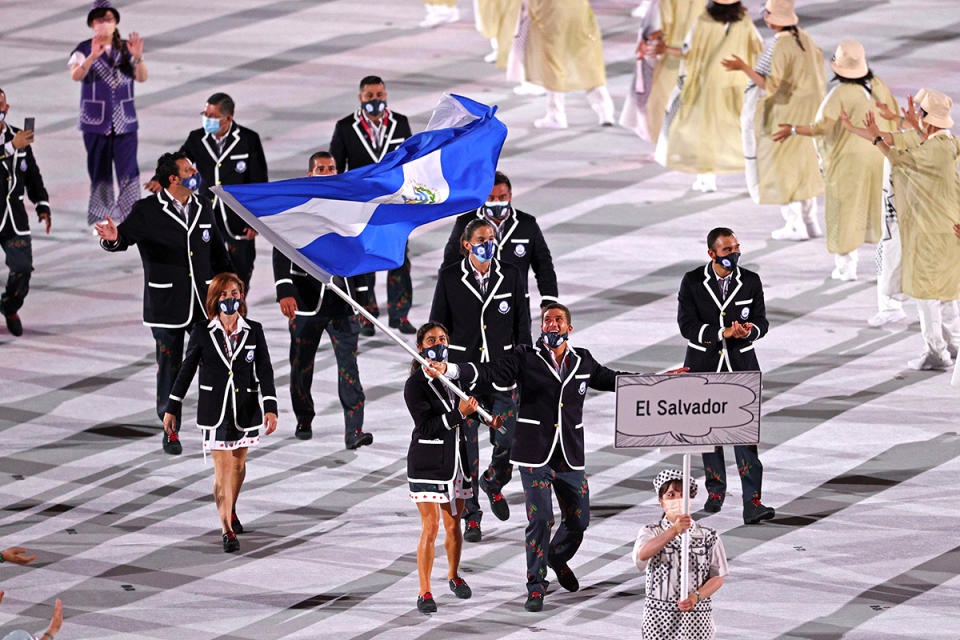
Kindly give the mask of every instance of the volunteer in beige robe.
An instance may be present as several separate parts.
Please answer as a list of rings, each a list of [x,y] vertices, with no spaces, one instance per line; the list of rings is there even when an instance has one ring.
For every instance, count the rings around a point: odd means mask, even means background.
[[[905,203],[898,210],[902,249],[902,267],[901,284],[903,292],[916,300],[925,347],[922,357],[907,363],[913,369],[941,369],[950,365],[960,343],[960,315],[956,304],[960,293],[960,240],[954,232],[960,213],[960,144],[948,129],[954,124],[949,112],[953,103],[945,94],[929,89],[920,92],[920,129],[925,140],[914,146],[903,148],[893,146],[899,139],[882,132],[872,112],[867,115],[864,128],[854,127],[855,117],[844,118],[843,124],[850,133],[869,140],[889,159],[893,172],[898,203]]]
[[[844,112],[855,122],[862,121],[880,101],[895,111],[899,108],[885,83],[870,72],[862,45],[849,39],[840,43],[831,65],[836,73],[837,84],[830,90],[820,107],[812,125],[782,124],[773,139],[779,142],[789,140],[795,134],[815,137],[825,184],[825,213],[827,248],[836,258],[831,278],[848,281],[857,279],[858,247],[866,243],[877,243],[881,238],[881,224],[883,216],[883,157],[873,149],[872,144],[846,129],[839,116]],[[886,132],[894,128],[887,121],[881,125]]]
[[[744,93],[748,80],[745,75],[728,73],[721,64],[722,60],[737,56],[753,67],[762,49],[762,39],[740,3],[714,0],[696,20],[684,43],[678,82],[671,96],[658,142],[655,157],[658,163],[670,169],[699,175],[693,188],[705,191],[716,190],[714,173],[741,173],[744,169],[740,121]],[[730,21],[722,21],[714,16],[722,16]]]
[[[490,40],[492,51],[484,60],[488,62],[495,62],[497,68],[506,68],[509,54],[518,23],[522,0],[474,0],[474,7],[476,26],[477,30],[486,38]]]
[[[772,136],[782,122],[812,122],[826,94],[826,77],[822,52],[807,32],[799,28],[793,0],[767,0],[764,16],[765,22],[776,34],[768,41],[755,69],[749,69],[741,59],[723,61],[728,70],[746,72],[751,81],[746,93],[741,122],[748,191],[756,204],[780,205],[785,225],[771,234],[774,239],[804,240],[822,235],[816,217],[816,197],[824,193],[824,187],[814,142],[808,138],[794,137],[779,144],[773,141]]]
[[[600,124],[612,126],[614,114],[613,101],[607,89],[601,34],[597,21],[588,0],[525,0],[526,24],[521,26],[521,30],[526,29],[523,57],[524,80],[547,89],[547,111],[545,116],[535,121],[535,127],[561,129],[567,127],[564,94],[573,91],[586,91],[587,99]]]

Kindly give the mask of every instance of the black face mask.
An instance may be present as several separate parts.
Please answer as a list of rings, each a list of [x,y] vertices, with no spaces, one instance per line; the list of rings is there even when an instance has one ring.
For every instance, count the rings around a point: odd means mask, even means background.
[[[361,102],[361,107],[364,113],[368,116],[379,116],[386,110],[386,101],[378,99],[372,99],[372,100]]]
[[[227,298],[219,301],[218,303],[218,307],[222,313],[229,315],[235,314],[239,312],[242,300],[238,298]]]
[[[421,350],[421,354],[425,359],[437,362],[441,362],[446,361],[448,354],[448,347],[442,343],[429,347],[425,347]]]
[[[724,256],[717,255],[714,259],[715,263],[727,270],[732,270],[736,268],[741,254],[738,252],[734,252]]]

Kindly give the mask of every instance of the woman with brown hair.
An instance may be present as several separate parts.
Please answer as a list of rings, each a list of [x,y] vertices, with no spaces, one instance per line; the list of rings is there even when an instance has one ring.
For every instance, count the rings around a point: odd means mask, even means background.
[[[418,610],[424,613],[433,613],[438,609],[431,593],[430,580],[434,558],[436,537],[441,513],[446,534],[444,546],[447,554],[449,586],[457,598],[466,599],[472,596],[470,588],[458,573],[463,541],[460,519],[465,500],[473,496],[471,477],[467,469],[466,441],[461,427],[468,416],[477,411],[477,399],[459,400],[441,382],[425,372],[419,362],[414,360],[404,390],[404,399],[415,424],[407,457],[407,469],[410,499],[417,504],[422,519],[422,529],[417,551],[417,560],[420,588],[417,604]],[[417,346],[423,357],[434,366],[447,360],[449,340],[446,328],[438,322],[427,322],[417,331]]]
[[[164,419],[164,427],[168,434],[173,433],[183,400],[199,366],[198,428],[204,431],[203,451],[212,451],[215,475],[214,495],[221,521],[224,552],[235,552],[240,548],[235,534],[244,532],[236,513],[237,498],[244,480],[247,448],[259,444],[261,422],[265,429],[264,436],[272,433],[277,427],[277,402],[273,372],[262,325],[246,318],[243,284],[236,274],[222,273],[212,278],[204,305],[210,322],[206,325],[198,324],[192,332],[186,354],[170,395]]]

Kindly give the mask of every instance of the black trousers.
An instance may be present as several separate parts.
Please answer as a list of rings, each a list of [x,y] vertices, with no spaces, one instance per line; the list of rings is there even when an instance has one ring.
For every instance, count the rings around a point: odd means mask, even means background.
[[[151,327],[156,346],[157,376],[157,390],[156,405],[158,417],[162,421],[173,385],[182,365],[185,341],[196,324],[208,322],[199,305],[195,300],[194,317],[194,322],[189,326],[181,328],[173,328]],[[181,415],[176,415],[176,430],[180,431]]]
[[[407,319],[412,303],[412,281],[410,273],[411,264],[407,253],[403,264],[398,268],[387,271],[387,307],[389,320],[396,321]],[[379,316],[379,307],[375,295],[376,273],[362,275],[363,286],[367,286],[366,297],[358,297],[366,309],[375,316]],[[361,318],[361,322],[368,323],[365,319]]]
[[[244,293],[249,296],[250,285],[256,254],[255,240],[236,240],[228,236],[225,241],[226,247],[237,276],[243,281],[244,287]]]
[[[509,462],[517,411],[517,390],[496,393],[482,399],[482,404],[490,408],[491,414],[503,416],[507,434],[502,434],[489,427],[492,450],[491,462],[484,472],[480,473],[479,454],[479,433],[482,423],[475,417],[468,418],[463,425],[466,443],[467,463],[474,491],[473,496],[465,501],[463,516],[464,521],[481,522],[483,514],[479,499],[481,486],[488,488],[494,493],[500,492],[512,477],[513,465]]]
[[[582,542],[583,534],[589,523],[589,491],[585,470],[573,470],[566,464],[558,444],[551,459],[546,465],[538,467],[519,467],[526,505],[528,522],[525,534],[525,549],[527,569],[527,585],[528,595],[536,592],[544,596],[549,583],[546,578],[548,563],[566,564],[575,554]],[[555,522],[552,495],[556,495],[562,522],[551,540],[550,533]]]
[[[360,382],[357,360],[359,325],[351,315],[334,318],[319,314],[314,316],[297,315],[289,324],[291,341],[290,346],[290,362],[291,366],[290,385],[292,404],[298,423],[310,424],[316,414],[311,393],[316,353],[325,330],[329,335],[337,362],[338,380],[338,393],[344,416],[346,434],[363,429],[365,396]]]
[[[734,446],[734,452],[737,466],[740,477],[744,504],[761,499],[762,491],[762,479],[763,467],[758,456],[758,449],[756,445]],[[713,453],[702,454],[706,478],[705,483],[710,496],[722,499],[726,491],[726,472],[723,447],[716,447]]]
[[[15,315],[22,306],[29,289],[29,284],[33,268],[31,235],[20,236],[15,233],[11,224],[6,224],[0,232],[0,240],[9,272],[4,292],[0,296],[0,310],[5,315]]]

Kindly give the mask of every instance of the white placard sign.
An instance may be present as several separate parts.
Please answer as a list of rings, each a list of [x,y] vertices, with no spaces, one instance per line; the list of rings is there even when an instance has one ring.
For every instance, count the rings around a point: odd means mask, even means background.
[[[618,377],[616,391],[616,421],[615,448],[738,445],[759,443],[761,373],[757,371],[704,373],[625,375]]]

